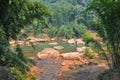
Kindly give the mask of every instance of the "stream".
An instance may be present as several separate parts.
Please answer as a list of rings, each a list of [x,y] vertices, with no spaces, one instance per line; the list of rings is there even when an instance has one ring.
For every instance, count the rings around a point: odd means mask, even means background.
[[[60,68],[61,70],[60,66],[61,68],[61,62],[56,60],[52,58],[48,59],[45,59],[37,60],[37,66],[41,68],[43,71],[43,73],[35,80],[55,80],[61,71]]]

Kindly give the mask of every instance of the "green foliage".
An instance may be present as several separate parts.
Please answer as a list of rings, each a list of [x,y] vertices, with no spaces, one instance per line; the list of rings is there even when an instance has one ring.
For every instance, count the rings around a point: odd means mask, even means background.
[[[85,26],[82,24],[79,25],[74,23],[69,23],[71,24],[63,25],[58,29],[57,36],[60,37],[68,39],[71,38],[77,37],[81,37],[86,31],[86,26]]]
[[[91,59],[95,57],[95,56],[92,51],[91,49],[87,48],[85,50],[85,54],[88,58],[92,58]]]
[[[2,77],[6,76],[6,78],[3,80],[25,80],[24,76],[21,76],[30,68],[27,66],[31,66],[27,63],[30,63],[31,65],[31,61],[25,57],[22,53],[22,51],[18,45],[15,51],[13,51],[10,49],[9,40],[12,39],[16,40],[19,33],[20,33],[21,29],[25,28],[28,25],[32,24],[34,20],[40,21],[38,22],[46,25],[47,24],[45,20],[46,18],[51,16],[49,12],[47,7],[43,4],[39,2],[28,0],[0,0],[0,66],[5,67],[3,66],[7,66],[8,67],[4,69],[2,69],[9,73],[5,75]],[[10,72],[14,71],[13,72],[13,73]],[[9,77],[7,77],[8,75]]]
[[[7,67],[0,67],[0,79],[3,80],[25,80],[25,78],[24,74],[22,74],[19,70],[15,68],[11,68],[11,69]]]
[[[99,16],[101,20],[104,25],[103,27],[103,31],[107,32],[106,33],[106,37],[107,35],[106,39],[108,40],[108,44],[110,44],[110,46],[108,46],[108,48],[110,52],[112,54],[111,58],[112,56],[112,61],[114,66],[112,67],[119,67],[120,65],[120,45],[119,47],[120,41],[120,36],[119,38],[120,34],[120,29],[119,31],[120,27],[120,23],[119,25],[120,21],[120,13],[119,15],[120,11],[120,1],[118,0],[98,0],[100,1],[93,0],[93,2],[92,2],[90,7],[88,8],[96,12],[98,16]]]
[[[63,25],[59,28],[58,35],[57,33],[58,37],[67,38],[68,39],[74,37],[75,32],[74,34],[73,29],[71,29],[71,27],[64,25]]]
[[[95,29],[93,30],[97,30],[96,31],[100,37],[102,37],[104,39],[108,38],[107,37],[106,31],[104,27],[105,27],[105,26],[99,18],[99,17],[96,16],[96,18],[92,20],[89,21],[90,26],[93,28]]]
[[[55,37],[56,36],[58,32],[58,28],[53,26],[54,27],[50,27],[49,30],[49,34],[47,34],[51,37]]]
[[[42,3],[28,0],[8,0],[5,2],[6,1],[1,1],[0,6],[1,4],[1,8],[0,11],[1,9],[0,13],[1,11],[0,16],[0,22],[2,27],[3,25],[2,30],[5,32],[6,36],[7,39],[11,38],[16,39],[19,32],[20,32],[21,28],[23,28],[27,25],[31,24],[32,23],[34,19],[39,19],[40,24],[41,23],[45,23],[45,18],[43,17],[47,17],[50,16],[50,15],[46,6],[43,4]],[[3,5],[3,3],[5,4],[7,5]]]
[[[69,27],[73,28],[73,32],[75,33],[75,37],[82,37],[82,36],[87,30],[86,26],[83,24],[78,24],[80,25],[76,24],[73,24]]]
[[[83,33],[83,38],[85,41],[87,45],[91,40],[92,42],[93,38],[90,32],[87,31],[84,35]]]
[[[0,51],[1,49],[2,54],[0,54],[0,64],[3,66],[14,67],[12,66],[17,67],[17,69],[21,71],[22,72],[26,72],[27,69],[28,71],[28,67],[27,63],[32,63],[32,61],[31,61],[25,57],[22,53],[20,48],[17,48],[17,51],[18,53],[11,52],[10,48],[5,46],[0,46]],[[29,66],[30,66],[30,65],[29,64]]]
[[[87,28],[86,25],[88,25],[88,24],[87,20],[91,20],[92,18],[92,14],[90,15],[88,15],[89,13],[85,11],[85,10],[89,4],[90,0],[89,1],[87,0],[80,0],[82,1],[77,0],[73,1],[74,0],[39,0],[44,2],[47,3],[51,10],[52,12],[53,10],[53,17],[49,19],[49,21],[51,24],[47,26],[54,26],[52,27],[54,28],[50,27],[49,34],[49,36],[52,37],[56,36],[62,38],[67,38],[67,39],[76,37],[80,37],[85,33]]]
[[[60,27],[63,25],[67,25],[69,23],[74,23],[74,22],[79,25],[80,24],[84,24],[85,26],[89,26],[88,20],[92,20],[93,18],[94,13],[93,15],[92,12],[86,12],[86,9],[89,4],[91,0],[39,0],[45,3],[49,6],[50,10],[53,11],[53,17],[49,19],[49,21],[53,26]]]

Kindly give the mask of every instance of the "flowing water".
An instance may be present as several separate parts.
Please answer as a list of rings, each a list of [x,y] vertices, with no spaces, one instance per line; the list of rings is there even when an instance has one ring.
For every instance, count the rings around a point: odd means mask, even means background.
[[[57,76],[58,76],[61,71],[60,69],[61,63],[61,62],[51,58],[49,59],[45,59],[37,60],[37,66],[41,68],[43,71],[43,73],[38,77],[39,78],[35,80],[55,80]]]

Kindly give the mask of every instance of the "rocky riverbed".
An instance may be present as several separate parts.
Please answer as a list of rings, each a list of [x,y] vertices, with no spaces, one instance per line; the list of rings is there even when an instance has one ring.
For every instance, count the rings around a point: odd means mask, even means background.
[[[46,59],[38,59],[36,62],[36,64],[42,71],[41,75],[39,76],[38,77],[36,80],[96,80],[97,77],[100,73],[104,72],[107,68],[108,70],[108,66],[103,62],[104,63],[98,63],[100,64],[93,62],[95,61],[91,62],[90,62],[86,64],[81,64],[81,62],[76,60],[72,61],[74,60],[60,60],[60,59],[58,60],[53,58],[50,58]]]
[[[36,64],[42,71],[42,72],[39,77],[35,80],[96,80],[96,77],[102,72],[107,69],[108,69],[108,66],[106,64],[104,59],[105,62],[100,62],[101,61],[102,61],[99,57],[93,58],[95,59],[90,59],[85,56],[84,54],[77,52],[61,53],[61,54],[56,50],[49,48],[47,48],[45,49],[37,54],[38,59],[36,60]]]
[[[61,67],[60,69],[61,65],[61,61],[56,60],[52,58],[48,58],[50,59],[45,59],[37,60],[37,66],[41,68],[43,72],[42,73],[36,80],[55,80],[60,73],[61,71]]]

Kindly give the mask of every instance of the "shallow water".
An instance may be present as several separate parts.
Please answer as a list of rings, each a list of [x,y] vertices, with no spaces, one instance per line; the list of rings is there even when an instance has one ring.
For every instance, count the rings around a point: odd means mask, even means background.
[[[37,66],[41,68],[43,71],[43,73],[38,77],[39,78],[35,80],[55,80],[61,71],[60,66],[61,66],[61,62],[54,59],[40,59],[42,60],[37,60]]]

